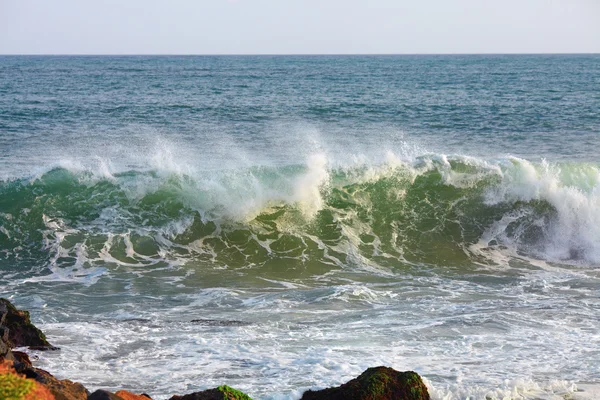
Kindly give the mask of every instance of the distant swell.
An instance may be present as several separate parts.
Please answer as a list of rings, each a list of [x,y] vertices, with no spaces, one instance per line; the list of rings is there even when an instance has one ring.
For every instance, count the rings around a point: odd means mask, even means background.
[[[600,174],[598,165],[533,163],[515,157],[488,161],[464,156],[424,155],[413,159],[410,163],[398,161],[391,153],[382,164],[332,168],[323,154],[315,154],[303,165],[252,168],[205,172],[193,176],[171,171],[135,170],[118,173],[55,168],[37,177],[0,182],[0,255],[23,271],[34,267],[39,275],[68,280],[97,274],[119,265],[138,269],[181,266],[191,263],[208,267],[291,269],[319,275],[333,268],[351,268],[377,273],[415,265],[458,268],[470,261],[486,266],[510,266],[530,260],[574,264],[600,264]]]

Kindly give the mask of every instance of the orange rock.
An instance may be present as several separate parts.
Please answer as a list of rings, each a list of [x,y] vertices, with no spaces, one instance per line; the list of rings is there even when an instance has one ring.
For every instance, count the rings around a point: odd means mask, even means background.
[[[56,400],[50,391],[44,386],[32,379],[28,379],[23,375],[16,372],[12,367],[12,362],[8,361],[3,361],[0,365],[0,398],[15,398],[21,400]]]
[[[32,392],[30,392],[28,396],[23,399],[25,400],[55,400],[55,398],[48,389],[44,386],[36,382],[34,386],[34,388]]]
[[[46,371],[36,368],[27,367],[22,371],[27,377],[32,379],[43,385],[54,395],[57,400],[86,400],[89,394],[89,393],[85,387],[79,383],[70,381],[69,379],[59,380]]]
[[[120,390],[114,394],[120,397],[124,400],[147,400],[151,399],[148,395],[144,394],[135,394],[124,390]]]

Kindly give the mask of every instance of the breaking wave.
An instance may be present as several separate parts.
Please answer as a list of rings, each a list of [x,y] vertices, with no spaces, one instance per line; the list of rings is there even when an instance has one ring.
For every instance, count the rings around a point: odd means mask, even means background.
[[[119,265],[132,268],[181,266],[190,263],[221,268],[296,269],[312,274],[325,273],[333,268],[352,268],[383,273],[408,266],[434,266],[459,267],[467,265],[510,266],[517,262],[536,260],[574,265],[600,265],[600,170],[598,164],[533,162],[513,157],[489,160],[471,157],[427,154],[405,161],[388,152],[384,162],[376,165],[358,163],[350,167],[333,167],[322,153],[310,155],[304,165],[267,166],[189,173],[170,168],[113,172],[106,165],[93,171],[66,166],[57,167],[33,177],[0,181],[0,255],[12,264],[33,266],[43,276],[52,270],[54,279],[76,279]]]

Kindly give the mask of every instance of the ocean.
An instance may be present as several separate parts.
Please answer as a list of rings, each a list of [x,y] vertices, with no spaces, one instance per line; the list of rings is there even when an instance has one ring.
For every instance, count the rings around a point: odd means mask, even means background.
[[[224,384],[236,387],[257,399],[297,399],[305,389],[337,385],[378,364],[417,372],[425,379],[433,399],[600,399],[600,55],[427,56],[0,56],[0,296],[31,312],[33,321],[61,351],[31,353],[37,366],[93,389],[126,389],[162,399]]]

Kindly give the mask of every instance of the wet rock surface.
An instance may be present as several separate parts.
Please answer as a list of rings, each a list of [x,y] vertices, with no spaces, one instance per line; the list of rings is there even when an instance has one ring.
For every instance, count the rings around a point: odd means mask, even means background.
[[[306,391],[302,397],[302,400],[405,400],[429,400],[430,398],[428,391],[421,378],[417,373],[410,371],[404,372],[400,372],[388,367],[376,367],[374,368],[369,368],[358,377],[338,387],[331,388],[315,391]]]
[[[47,340],[43,332],[33,325],[30,320],[30,315],[28,311],[18,310],[8,299],[0,298],[0,325],[7,334],[5,343],[11,348],[15,347],[34,346],[40,349],[53,348]]]
[[[123,400],[123,398],[119,396],[118,396],[114,393],[104,390],[99,389],[89,395],[88,400]]]

